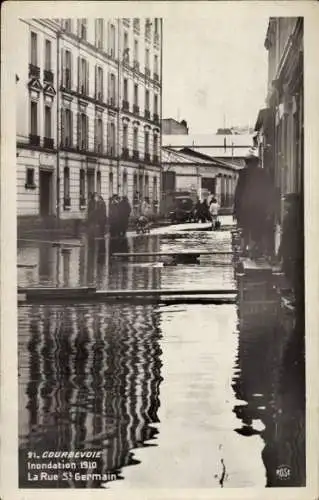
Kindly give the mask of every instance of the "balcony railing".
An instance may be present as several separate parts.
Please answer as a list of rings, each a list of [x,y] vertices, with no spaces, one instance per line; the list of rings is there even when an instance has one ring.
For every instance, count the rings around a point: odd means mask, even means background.
[[[151,163],[150,162],[150,153],[146,152],[145,151],[144,158],[145,162]]]
[[[129,157],[129,149],[127,148],[123,148],[122,151],[122,158],[124,159],[128,159]]]
[[[64,80],[63,85],[64,83],[64,88],[68,89],[69,91],[71,88],[71,70],[68,68],[67,67],[64,71]]]
[[[139,115],[139,106],[135,104],[133,106],[133,112],[134,114]]]
[[[29,134],[29,141],[30,145],[35,146],[40,146],[40,137],[39,135]]]
[[[109,97],[108,100],[108,105],[112,107],[115,107],[115,97]]]
[[[53,149],[54,147],[54,140],[52,138],[44,137],[43,142],[43,147],[47,149]]]
[[[146,110],[145,108],[144,115],[146,119],[150,119],[150,112],[147,108]]]
[[[134,160],[138,160],[139,158],[139,151],[137,150],[133,150],[133,158]]]
[[[127,100],[123,100],[122,103],[122,109],[125,111],[129,111],[129,102]]]
[[[153,119],[154,123],[157,123],[158,125],[159,121],[159,115],[156,113],[153,114]]]
[[[154,72],[153,77],[155,81],[159,81],[159,77],[158,73]]]
[[[99,102],[103,102],[103,92],[101,91],[97,91],[96,94],[96,100]]]
[[[61,147],[70,148],[72,147],[71,138],[70,136],[64,136],[66,137],[62,137],[61,143]]]
[[[149,78],[150,78],[151,72],[149,68],[147,67],[145,67],[145,76]]]
[[[114,157],[115,157],[116,153],[115,150],[115,146],[109,146],[107,152],[109,156]]]
[[[83,139],[79,141],[78,148],[81,151],[87,151],[88,147],[87,148],[88,142],[86,139]]]
[[[52,71],[50,70],[44,70],[43,74],[43,78],[45,82],[53,84],[54,80],[54,76]]]
[[[80,84],[79,89],[79,93],[84,96],[88,95],[88,89],[86,85],[84,84]]]
[[[29,79],[30,77],[35,78],[39,78],[40,76],[40,69],[39,67],[32,64],[29,64]]]

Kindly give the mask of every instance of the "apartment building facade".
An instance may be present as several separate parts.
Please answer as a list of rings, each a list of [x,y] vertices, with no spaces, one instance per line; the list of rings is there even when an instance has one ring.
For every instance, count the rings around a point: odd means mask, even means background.
[[[89,194],[95,192],[102,195],[107,204],[112,195],[127,196],[133,208],[145,197],[149,198],[153,211],[157,213],[160,197],[161,93],[162,29],[161,19],[129,19],[43,19],[21,20],[21,29],[19,33],[19,66],[17,70],[17,192],[18,216],[53,216],[59,219],[85,219]]]

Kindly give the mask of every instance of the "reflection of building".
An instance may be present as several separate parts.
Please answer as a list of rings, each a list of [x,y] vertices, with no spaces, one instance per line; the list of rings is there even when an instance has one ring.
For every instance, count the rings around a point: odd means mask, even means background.
[[[267,107],[259,112],[255,128],[259,132],[258,139],[263,166],[271,175],[277,189],[278,197],[277,224],[281,227],[283,219],[283,203],[288,194],[294,193],[302,196],[303,190],[304,134],[303,89],[303,19],[295,17],[283,18],[270,18],[265,42],[265,46],[268,51],[268,84]]]
[[[158,422],[159,393],[161,361],[159,321],[156,307],[140,305],[95,305],[70,307],[48,306],[35,306],[28,309],[28,325],[22,318],[19,332],[21,343],[19,354],[20,387],[19,414],[20,453],[22,458],[27,450],[80,450],[84,447],[103,451],[103,460],[98,462],[98,468],[95,472],[119,472],[123,466],[136,463],[131,450],[154,438],[157,432],[151,424]],[[21,457],[20,469],[20,486],[34,486],[26,483]],[[39,480],[37,487],[51,487]],[[22,307],[18,312],[24,318]],[[64,481],[58,485],[67,486]]]
[[[160,151],[162,24],[160,18],[84,19],[40,19],[20,20],[20,28],[17,36],[18,66],[16,83],[17,101],[17,127],[18,215],[34,217],[43,216],[57,216],[62,219],[81,219],[85,217],[89,192],[97,191],[107,200],[115,193],[128,196],[131,204],[136,197],[148,196],[155,211],[159,200],[160,178]]]

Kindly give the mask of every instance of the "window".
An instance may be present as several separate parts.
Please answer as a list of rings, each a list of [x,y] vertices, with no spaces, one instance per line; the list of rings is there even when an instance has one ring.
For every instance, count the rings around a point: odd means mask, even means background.
[[[72,19],[68,18],[70,19],[65,19],[64,22],[64,28],[68,33],[72,32]]]
[[[128,192],[128,190],[127,175],[126,171],[124,171],[122,177],[122,190],[123,196],[127,196]]]
[[[79,20],[79,36],[84,40],[88,39],[87,38],[87,19],[83,18]]]
[[[138,85],[136,84],[134,84],[134,105],[137,106],[138,106]]]
[[[155,134],[154,133],[153,140],[153,153],[154,157],[157,157],[158,153],[158,136]]]
[[[113,104],[115,104],[116,90],[115,75],[113,74],[112,73],[110,78],[111,84],[111,99],[113,100]]]
[[[103,69],[100,67],[96,67],[96,99],[100,100],[101,102],[103,99]]]
[[[37,102],[31,101],[30,110],[30,133],[35,136],[38,135],[38,106]]]
[[[104,48],[103,47],[103,43],[104,27],[104,20],[101,18],[97,19],[96,18],[95,26],[95,30],[96,46],[100,49]]]
[[[127,124],[123,124],[123,149],[127,150],[128,148],[128,128]]]
[[[69,201],[70,195],[70,176],[69,169],[70,168],[66,167],[64,169],[64,202]],[[69,206],[69,203],[68,204]]]
[[[157,78],[159,73],[158,66],[158,57],[156,54],[154,57],[154,77],[156,74]]]
[[[138,131],[137,127],[135,127],[133,133],[133,149],[134,151],[138,151]]]
[[[51,138],[52,132],[52,124],[51,107],[49,106],[45,106],[45,137],[47,138]]]
[[[123,99],[124,101],[128,101],[128,81],[125,77],[123,84]]]
[[[62,124],[63,122],[62,129],[62,144],[65,146],[71,146],[72,144],[72,111],[69,109],[65,109],[64,112],[64,123],[62,117]],[[63,109],[62,112],[63,114]]]
[[[145,92],[145,110],[149,111],[150,103],[150,95],[149,90],[146,89]]]
[[[33,32],[31,32],[31,64],[35,66],[37,66],[37,59],[38,61],[37,52],[37,34]]]
[[[153,181],[153,201],[157,201],[158,194],[157,191],[157,178],[158,177],[154,176]]]
[[[64,70],[65,76],[65,86],[67,89],[71,89],[72,85],[72,65],[71,67],[72,61],[72,55],[70,51],[66,49],[65,54],[65,72]]]
[[[125,51],[128,47],[128,32],[126,31],[124,31],[124,49]]]
[[[124,35],[123,50],[123,62],[128,63],[129,63],[129,50],[128,39],[128,35],[127,31],[124,31]]]
[[[82,113],[80,114],[79,139],[79,149],[82,150],[86,150],[87,148],[87,133],[88,129],[87,125],[88,121],[86,114]]]
[[[26,188],[31,187],[35,187],[34,174],[34,169],[32,168],[27,168],[26,171],[26,181],[25,186]]]
[[[148,69],[149,69],[150,65],[150,50],[148,49],[146,49],[145,54],[145,68]]]
[[[45,40],[45,70],[51,71],[51,41],[47,40]]]
[[[115,38],[116,34],[115,31],[115,27],[112,23],[110,26],[109,34],[110,38],[109,43],[110,55],[114,57],[115,55]]]
[[[109,175],[109,197],[110,199],[113,195],[113,175],[112,171]]]
[[[134,62],[138,62],[139,54],[138,55],[139,49],[138,41],[136,38],[134,41]]]
[[[148,155],[149,153],[149,131],[146,130],[144,135],[145,141],[145,154]]]
[[[157,114],[158,114],[158,96],[156,93],[154,96],[154,113]]]
[[[149,178],[147,174],[145,176],[145,188],[144,193],[146,198],[149,198]]]
[[[101,118],[99,118],[97,119],[96,128],[97,126],[96,133],[96,146],[97,152],[102,152],[103,148],[103,123]]]
[[[97,190],[97,194],[100,195],[101,195],[101,172],[99,171],[97,171],[96,186]]]
[[[80,84],[79,92],[86,95],[88,94],[88,63],[84,58],[80,58],[79,69],[79,86]]]
[[[115,156],[115,124],[112,122],[110,122],[109,125],[109,129],[108,148],[108,153],[113,156],[114,154]]]
[[[81,206],[85,205],[85,171],[82,167],[80,170],[79,188],[80,200],[80,204]]]
[[[151,23],[149,18],[147,18],[145,22],[145,35],[148,39],[150,37]]]
[[[154,32],[157,36],[158,32],[158,18],[155,18],[154,21]]]
[[[138,18],[134,18],[133,21],[133,27],[135,31],[139,32],[140,28],[140,19]]]

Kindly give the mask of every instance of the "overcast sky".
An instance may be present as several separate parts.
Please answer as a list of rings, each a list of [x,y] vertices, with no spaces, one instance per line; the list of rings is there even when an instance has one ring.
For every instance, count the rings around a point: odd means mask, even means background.
[[[198,9],[198,16],[185,17],[178,24],[176,16],[164,18],[163,23],[163,117],[186,119],[192,133],[215,133],[218,127],[223,127],[225,115],[226,126],[247,125],[254,126],[257,116],[258,110],[264,106],[267,84],[267,50],[263,47],[268,24],[268,18],[255,12],[250,14],[241,14],[239,9],[234,9],[234,13],[225,17],[209,16],[203,17],[202,9]]]

